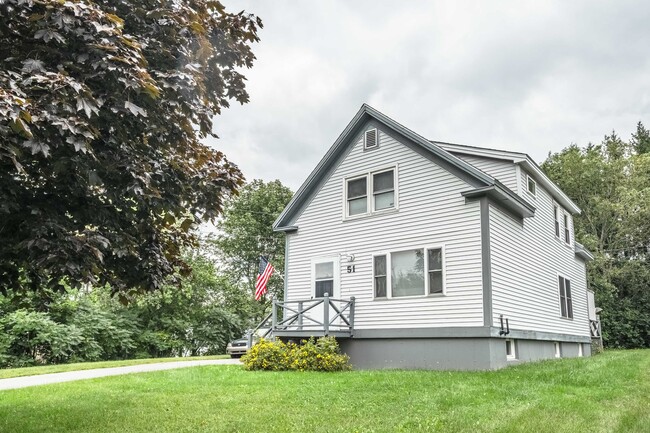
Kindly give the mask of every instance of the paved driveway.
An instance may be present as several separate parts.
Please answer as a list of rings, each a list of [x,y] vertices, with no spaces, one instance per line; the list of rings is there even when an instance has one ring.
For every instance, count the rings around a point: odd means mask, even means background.
[[[5,390],[72,381],[102,377],[145,372],[165,370],[198,366],[215,365],[240,364],[239,359],[223,359],[221,360],[200,360],[171,362],[147,364],[86,370],[47,374],[12,378],[6,379],[0,379],[0,391]]]

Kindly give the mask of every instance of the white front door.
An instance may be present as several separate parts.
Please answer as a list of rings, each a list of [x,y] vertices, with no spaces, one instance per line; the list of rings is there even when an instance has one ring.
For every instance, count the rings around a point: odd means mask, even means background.
[[[331,298],[339,299],[340,295],[340,268],[338,256],[312,259],[312,274],[311,285],[312,299],[316,300],[323,299],[326,293]],[[319,322],[324,323],[325,307],[322,303],[309,310],[305,315]],[[312,325],[308,329],[315,329],[316,322],[305,319],[302,323]],[[336,313],[329,307],[329,315],[330,321]]]

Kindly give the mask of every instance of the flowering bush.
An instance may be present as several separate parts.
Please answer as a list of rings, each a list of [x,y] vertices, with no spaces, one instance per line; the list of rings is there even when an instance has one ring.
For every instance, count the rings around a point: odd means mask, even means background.
[[[313,338],[302,341],[300,345],[293,343],[285,343],[280,340],[274,341],[262,340],[251,348],[246,355],[241,358],[246,370],[262,370],[281,371],[286,370],[309,371],[341,371],[350,370],[349,357],[341,353],[335,337],[322,337],[317,340]]]

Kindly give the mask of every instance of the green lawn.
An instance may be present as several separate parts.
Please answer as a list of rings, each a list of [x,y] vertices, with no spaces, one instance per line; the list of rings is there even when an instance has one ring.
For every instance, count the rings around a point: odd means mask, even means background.
[[[105,378],[0,392],[0,432],[310,432],[571,432],[650,432],[650,350],[637,351],[613,351],[591,358],[556,360],[518,366],[494,372],[360,371],[339,373],[247,372],[238,366],[209,366]]]
[[[8,369],[0,369],[0,379],[54,373],[102,368],[126,366],[132,365],[182,361],[195,360],[226,359],[231,358],[227,355],[217,355],[215,356],[162,358],[136,359],[128,360],[112,361],[90,362],[52,365],[20,368]]]

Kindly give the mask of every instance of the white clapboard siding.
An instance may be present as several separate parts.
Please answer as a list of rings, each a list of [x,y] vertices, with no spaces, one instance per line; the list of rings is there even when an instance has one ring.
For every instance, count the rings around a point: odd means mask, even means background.
[[[512,161],[490,158],[451,152],[457,157],[464,160],[485,173],[495,178],[516,193],[518,193],[517,176],[516,166]]]
[[[490,206],[491,263],[493,310],[493,323],[498,326],[500,313],[508,318],[511,329],[551,332],[589,336],[586,277],[585,263],[575,257],[572,220],[569,216],[571,242],[568,246],[563,240],[564,230],[562,218],[560,221],[560,239],[555,237],[553,210],[553,200],[546,190],[538,184],[536,197],[525,192],[521,195],[536,207],[535,217],[524,219],[523,226],[498,209]],[[558,274],[571,280],[573,319],[561,318],[559,297]],[[527,174],[522,169],[522,186]]]
[[[346,299],[352,296],[356,297],[355,328],[360,329],[465,326],[479,326],[483,324],[481,258],[480,213],[478,202],[466,204],[460,192],[471,189],[469,185],[379,130],[379,148],[367,151],[363,151],[363,140],[359,138],[339,165],[295,221],[299,231],[288,235],[288,255],[287,300],[306,299],[312,298],[311,259],[335,256],[340,256],[340,297]],[[373,300],[372,255],[377,253],[445,245],[446,296]],[[398,211],[343,221],[344,178],[387,167],[397,165],[398,175]],[[346,273],[346,267],[355,264],[355,273]],[[354,263],[347,262],[347,255],[355,255]]]

